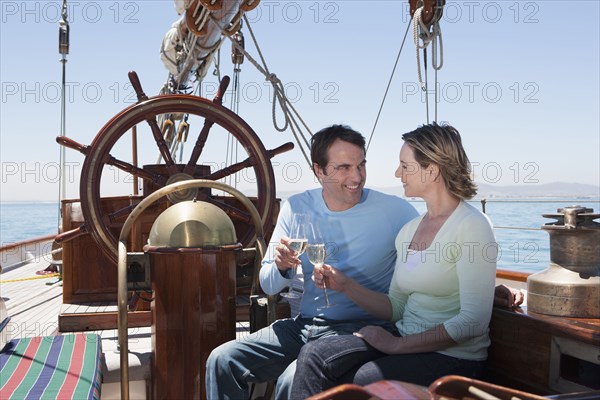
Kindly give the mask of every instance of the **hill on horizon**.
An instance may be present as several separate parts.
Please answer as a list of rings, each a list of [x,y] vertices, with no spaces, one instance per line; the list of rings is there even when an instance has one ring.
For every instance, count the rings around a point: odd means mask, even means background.
[[[476,182],[478,189],[478,193],[475,198],[532,198],[530,197],[539,198],[557,197],[564,198],[591,198],[596,199],[600,198],[600,186],[576,183],[556,182],[541,184],[532,184],[510,185],[507,186]],[[404,192],[401,186],[394,187],[376,188],[386,193],[403,196]]]

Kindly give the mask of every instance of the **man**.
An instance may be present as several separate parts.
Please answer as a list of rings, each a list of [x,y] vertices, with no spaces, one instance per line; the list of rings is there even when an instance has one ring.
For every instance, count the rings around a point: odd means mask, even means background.
[[[273,257],[265,256],[260,274],[261,287],[268,294],[275,294],[290,285],[290,270],[300,265],[306,277],[299,315],[289,319],[279,320],[239,341],[231,341],[216,348],[207,360],[206,375],[207,399],[212,400],[249,398],[249,383],[277,380],[275,399],[288,399],[295,368],[295,360],[302,346],[306,343],[326,336],[351,334],[366,325],[385,325],[386,322],[375,319],[340,292],[329,292],[332,308],[321,308],[325,303],[323,290],[316,287],[310,278],[313,268],[304,254],[299,260],[287,245],[293,213],[306,213],[320,223],[326,243],[327,262],[370,289],[384,293],[388,290],[396,259],[394,240],[401,227],[419,214],[403,199],[364,188],[366,177],[366,153],[364,136],[346,126],[334,125],[316,133],[311,140],[311,159],[314,172],[322,187],[292,196],[282,207],[271,240],[277,244]]]

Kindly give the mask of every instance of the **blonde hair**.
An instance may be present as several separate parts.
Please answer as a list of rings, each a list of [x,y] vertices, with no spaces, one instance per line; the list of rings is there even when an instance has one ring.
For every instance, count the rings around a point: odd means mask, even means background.
[[[414,151],[415,159],[423,169],[432,164],[437,165],[444,183],[451,194],[463,200],[471,199],[477,192],[477,188],[471,177],[471,164],[462,145],[460,133],[453,127],[449,125],[440,125],[433,123],[428,125],[424,125],[411,132],[405,133],[402,138]]]

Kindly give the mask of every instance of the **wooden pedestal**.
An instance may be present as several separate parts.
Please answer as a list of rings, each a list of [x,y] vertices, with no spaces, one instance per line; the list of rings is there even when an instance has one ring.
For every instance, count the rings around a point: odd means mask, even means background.
[[[153,294],[152,309],[153,322],[152,335],[153,358],[152,363],[152,393],[154,399],[195,399],[206,398],[204,386],[205,364],[209,354],[216,346],[235,338],[236,251],[241,248],[241,244],[216,248],[178,249],[145,249],[150,255]]]

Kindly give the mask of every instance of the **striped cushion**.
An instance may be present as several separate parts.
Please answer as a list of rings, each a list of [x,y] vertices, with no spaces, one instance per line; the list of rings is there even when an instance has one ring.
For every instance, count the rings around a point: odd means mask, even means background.
[[[0,399],[100,399],[102,377],[101,362],[101,341],[99,336],[95,334],[70,334],[63,336],[54,336],[14,339],[8,342],[0,354]]]

